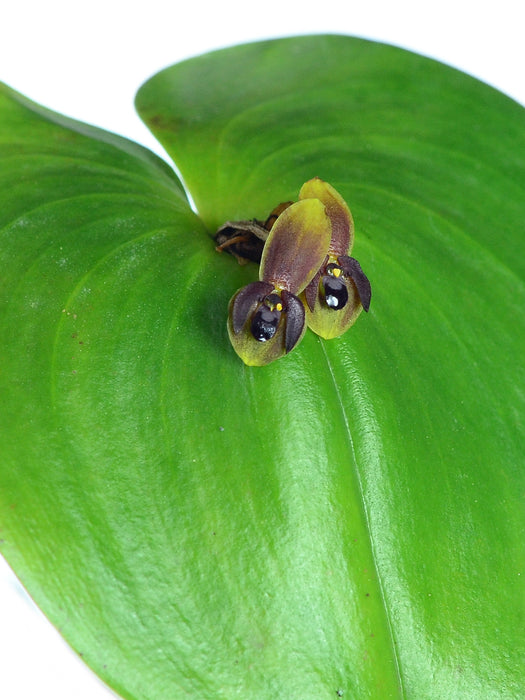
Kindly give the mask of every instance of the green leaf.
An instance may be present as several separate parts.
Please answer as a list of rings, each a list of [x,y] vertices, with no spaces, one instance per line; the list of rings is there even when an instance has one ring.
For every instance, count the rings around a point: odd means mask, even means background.
[[[161,161],[130,142],[44,111],[5,87],[0,92],[0,396],[0,548],[33,597],[85,661],[124,698],[156,700],[192,695],[202,698],[365,698],[519,698],[524,684],[524,393],[525,307],[523,237],[525,189],[525,115],[522,108],[490,88],[447,67],[394,48],[343,37],[316,36],[253,44],[210,54],[164,70],[139,90],[137,108],[172,156],[202,218],[191,212],[176,178]],[[341,338],[324,342],[309,331],[294,353],[266,367],[245,367],[229,344],[226,329],[227,302],[235,290],[258,278],[256,268],[215,252],[211,233],[226,220],[265,218],[277,203],[295,198],[303,182],[316,175],[331,183],[349,203],[356,224],[355,254],[372,280],[372,308]]]

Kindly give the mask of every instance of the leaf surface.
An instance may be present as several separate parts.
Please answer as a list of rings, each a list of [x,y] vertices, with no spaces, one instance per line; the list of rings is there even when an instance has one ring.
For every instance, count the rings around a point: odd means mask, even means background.
[[[137,108],[173,158],[201,216],[190,210],[178,180],[160,160],[129,142],[47,112],[4,87],[0,94],[0,336],[0,440],[0,547],[33,597],[88,664],[125,698],[154,700],[168,697],[237,698],[381,698],[518,698],[523,686],[524,432],[525,266],[523,253],[525,121],[523,109],[497,92],[449,68],[398,49],[343,37],[317,36],[241,46],[194,59],[159,73],[138,92]],[[350,204],[356,227],[354,254],[373,283],[372,309],[342,338],[324,342],[309,332],[294,353],[266,367],[245,367],[228,344],[226,309],[233,291],[258,278],[256,268],[215,252],[211,234],[223,221],[266,216],[278,202],[296,198],[302,183],[316,175],[331,183]]]

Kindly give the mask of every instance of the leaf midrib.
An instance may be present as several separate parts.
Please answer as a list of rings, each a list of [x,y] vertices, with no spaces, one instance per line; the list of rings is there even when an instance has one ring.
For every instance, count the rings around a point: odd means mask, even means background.
[[[370,519],[365,497],[363,485],[355,451],[348,415],[338,386],[330,359],[326,349],[326,341],[320,339],[320,343],[327,370],[336,400],[333,407],[337,406],[342,418],[345,428],[345,435],[354,468],[355,480],[358,484],[361,509],[365,519],[366,530],[381,597],[381,603],[388,632],[392,656],[395,666],[398,685],[400,692],[400,698],[404,699],[406,695],[404,690],[399,657],[393,631],[393,627],[389,607],[386,602],[383,578],[378,567],[376,552],[371,535]]]

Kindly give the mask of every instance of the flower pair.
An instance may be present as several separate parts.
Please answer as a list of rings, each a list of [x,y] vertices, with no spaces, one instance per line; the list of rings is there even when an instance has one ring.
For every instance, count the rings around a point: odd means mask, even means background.
[[[232,345],[245,364],[259,366],[264,365],[289,353],[301,340],[308,326],[322,338],[334,338],[345,332],[355,321],[363,308],[368,312],[371,296],[370,284],[358,261],[349,256],[353,245],[354,229],[351,213],[345,201],[332,186],[317,177],[303,184],[297,202],[279,206],[281,212],[271,227],[252,222],[250,231],[260,238],[266,238],[260,261],[259,281],[250,284],[235,293],[229,304],[228,331]]]

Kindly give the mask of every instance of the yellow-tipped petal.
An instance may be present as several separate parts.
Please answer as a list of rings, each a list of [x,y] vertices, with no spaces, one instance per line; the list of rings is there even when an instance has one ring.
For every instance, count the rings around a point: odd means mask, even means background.
[[[321,200],[309,198],[291,205],[282,212],[271,229],[262,254],[260,269],[260,280],[273,284],[278,289],[285,289],[294,294],[301,292],[309,283],[325,260],[331,240],[331,224]]]

